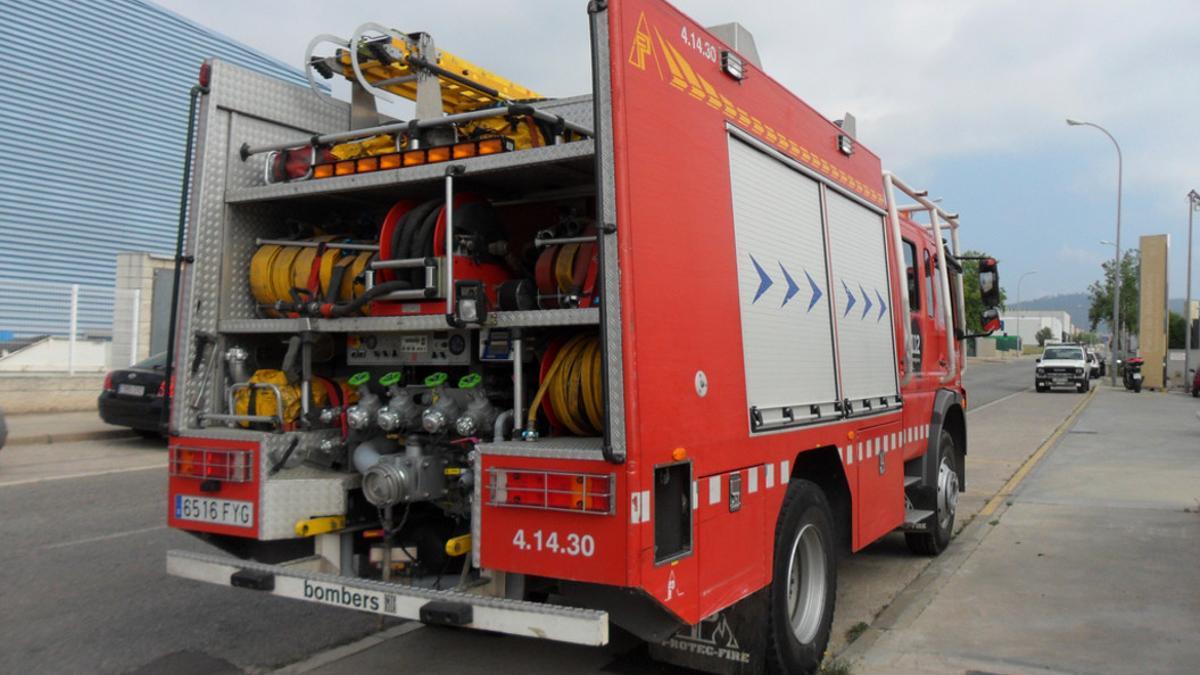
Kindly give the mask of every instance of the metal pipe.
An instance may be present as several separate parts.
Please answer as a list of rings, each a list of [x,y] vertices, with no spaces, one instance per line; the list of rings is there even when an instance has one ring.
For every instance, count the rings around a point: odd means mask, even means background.
[[[406,259],[379,260],[371,262],[369,266],[372,270],[393,269],[407,269],[428,267],[436,265],[435,259],[431,258],[410,258]]]
[[[524,391],[523,378],[524,363],[523,346],[523,340],[520,329],[514,329],[512,338],[513,360],[513,402],[514,430],[522,423]]]
[[[1193,347],[1191,340],[1192,332],[1192,319],[1191,315],[1192,295],[1192,256],[1193,244],[1192,240],[1193,224],[1193,213],[1200,208],[1200,193],[1193,189],[1188,194],[1188,231],[1186,281],[1186,294],[1184,310],[1185,325],[1184,368],[1183,372],[1185,388],[1190,390],[1192,381],[1189,371],[1190,367],[1190,352]]]
[[[513,114],[529,114],[537,119],[556,124],[561,123],[566,128],[585,136],[592,136],[592,130],[541,110],[535,109],[530,110],[528,104],[514,104],[514,105],[490,108],[449,115],[433,119],[417,120],[414,125],[418,129],[424,129],[498,117],[506,117]],[[244,160],[254,155],[272,151],[292,149],[305,144],[319,145],[357,139],[400,131],[408,131],[414,127],[413,122],[395,122],[348,131],[313,136],[307,139],[257,146],[244,145],[239,153]]]
[[[238,423],[242,422],[251,423],[269,423],[278,427],[280,422],[279,418],[274,416],[248,415],[225,414],[217,413],[203,413],[198,416],[201,421],[207,421],[231,423]]]
[[[343,250],[372,251],[378,251],[380,246],[369,244],[341,243],[333,242],[318,242],[294,240],[268,239],[259,238],[255,240],[257,246],[267,245],[292,246],[307,248],[318,248],[322,247]]]
[[[453,319],[454,311],[454,278],[453,274],[454,260],[454,199],[453,178],[456,173],[462,173],[462,168],[456,164],[446,167],[445,176],[445,203],[444,207],[445,219],[445,272],[444,276],[445,284],[446,315],[449,321]]]
[[[966,324],[965,303],[963,285],[963,271],[960,267],[959,273],[955,276],[956,281],[954,289],[956,296],[956,305],[958,309],[957,331],[959,336],[966,335]],[[961,254],[959,247],[958,226],[952,223],[951,236],[952,256],[958,261]],[[965,374],[966,368],[966,360],[964,356],[962,363],[959,367],[959,376]]]
[[[542,238],[535,238],[534,243],[536,247],[542,247],[554,245],[596,243],[596,237],[592,236],[582,236],[578,237]]]
[[[895,201],[894,176],[889,172],[885,172],[883,176],[885,188],[885,196],[889,222],[891,226],[896,264],[899,269],[900,284],[899,283],[902,306],[900,313],[895,313],[899,318],[902,327],[905,371],[900,383],[901,388],[909,384],[913,377],[912,340],[910,320],[910,300],[908,291],[909,285],[904,259],[899,217]],[[914,272],[918,262],[914,260]]]
[[[429,300],[430,297],[426,289],[414,289],[410,290],[401,290],[393,291],[377,297],[373,299],[377,301],[386,300]]]
[[[946,331],[947,366],[945,374],[940,378],[943,384],[951,381],[957,376],[957,359],[952,308],[950,306],[949,269],[946,263],[945,248],[942,239],[940,219],[937,211],[931,211],[931,219],[934,231],[938,265],[942,271],[939,291]]]

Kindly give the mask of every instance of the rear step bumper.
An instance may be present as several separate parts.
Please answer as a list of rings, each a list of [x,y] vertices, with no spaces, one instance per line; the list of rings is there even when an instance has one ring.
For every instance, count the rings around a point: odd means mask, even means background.
[[[172,550],[167,553],[167,572],[174,576],[221,585],[260,590],[278,596],[426,623],[449,625],[592,646],[606,645],[609,640],[608,613],[601,611],[492,597],[456,591],[427,589],[371,580],[312,572],[281,565],[269,565],[223,556]]]

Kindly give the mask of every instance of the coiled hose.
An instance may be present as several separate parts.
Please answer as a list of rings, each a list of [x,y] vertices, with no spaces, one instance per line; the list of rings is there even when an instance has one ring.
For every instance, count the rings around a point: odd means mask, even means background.
[[[604,409],[600,343],[598,336],[580,334],[568,339],[553,355],[549,368],[539,387],[528,413],[528,427],[532,428],[536,421],[537,412],[545,396],[549,394],[549,406],[558,422],[572,433],[579,436],[594,436],[599,434],[603,428]]]

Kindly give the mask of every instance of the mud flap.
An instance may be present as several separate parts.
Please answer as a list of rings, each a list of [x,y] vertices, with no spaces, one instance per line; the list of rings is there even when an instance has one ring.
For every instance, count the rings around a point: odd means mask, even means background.
[[[758,675],[765,672],[766,634],[766,621],[768,609],[768,587],[751,595],[732,606],[703,620],[699,624],[686,628],[662,643],[649,645],[650,656],[655,660],[720,675]]]

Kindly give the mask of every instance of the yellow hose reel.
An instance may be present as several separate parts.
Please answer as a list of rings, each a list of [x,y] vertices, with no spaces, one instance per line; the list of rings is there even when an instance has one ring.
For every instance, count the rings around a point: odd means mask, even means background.
[[[279,302],[294,303],[293,288],[302,291],[301,298],[314,299],[318,295],[327,302],[349,302],[366,291],[364,273],[375,254],[370,251],[346,251],[335,248],[321,248],[314,246],[266,244],[260,246],[251,259],[249,269],[249,282],[251,294],[259,305],[270,307]],[[338,238],[329,234],[302,240],[313,243],[327,243]],[[336,278],[341,278],[337,288],[330,288]],[[317,272],[315,279],[316,283],[312,285],[314,265]],[[268,314],[276,315],[275,310],[268,310]]]

